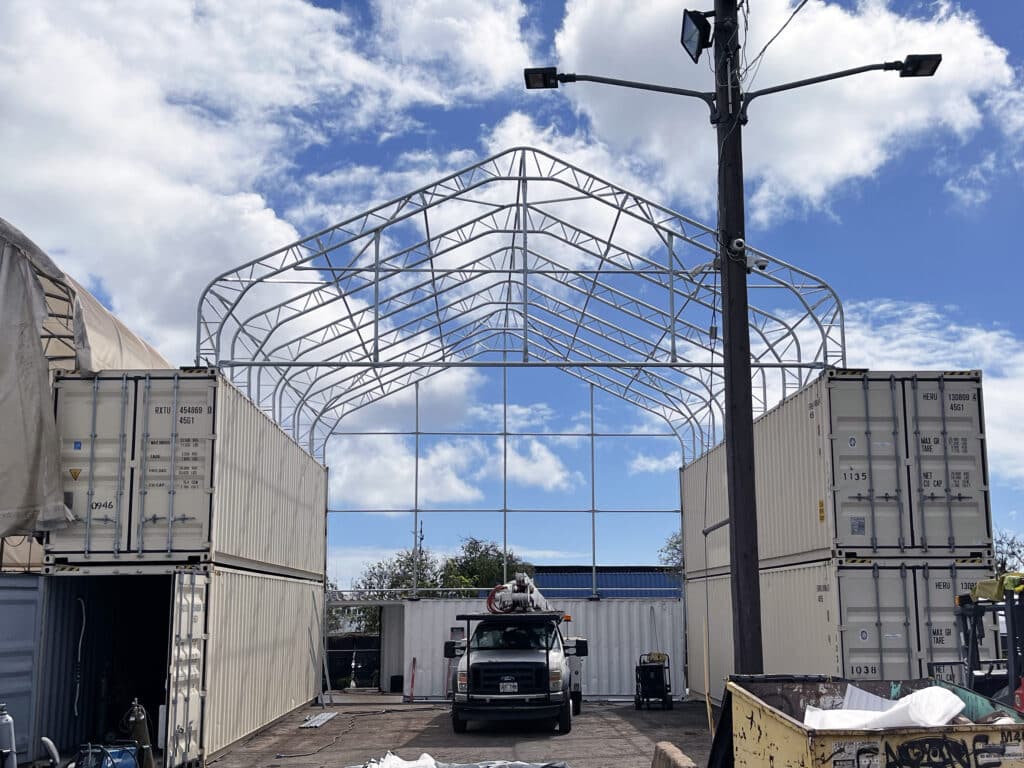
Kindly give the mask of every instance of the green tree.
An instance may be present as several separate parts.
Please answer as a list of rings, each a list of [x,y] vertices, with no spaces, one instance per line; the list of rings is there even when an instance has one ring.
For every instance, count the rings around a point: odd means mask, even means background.
[[[433,553],[421,547],[415,551],[407,549],[367,567],[353,585],[354,589],[360,590],[359,598],[372,600],[401,600],[412,595],[414,589],[426,589],[440,587],[440,561]],[[364,606],[359,608],[349,609],[353,624],[359,631],[373,633],[380,632],[380,608]]]
[[[993,540],[994,557],[997,574],[1012,571],[1020,572],[1024,570],[1024,536],[1004,529],[997,528]]]
[[[683,568],[684,560],[682,536],[681,532],[676,531],[668,537],[658,553],[659,562],[677,573],[681,573]]]
[[[532,576],[534,572],[533,565],[519,558],[512,550],[508,550],[507,575],[506,580],[502,548],[497,543],[470,537],[462,540],[460,550],[442,564],[440,576],[442,586],[448,588],[460,588],[464,587],[489,588],[512,579],[517,572],[524,572]]]
[[[427,591],[425,595],[434,596],[436,588],[459,591],[441,593],[447,596],[475,597],[479,588],[488,588],[505,582],[502,548],[496,543],[471,537],[462,540],[462,544],[457,554],[442,560],[428,550],[422,548],[415,554],[409,549],[367,567],[352,587],[359,591],[359,598],[373,600],[400,600],[410,597],[413,591],[414,573],[418,589]],[[380,612],[378,607],[364,606],[342,609],[358,631],[374,633],[380,631]],[[534,567],[510,550],[508,556],[508,578],[512,579],[517,571],[533,575]]]

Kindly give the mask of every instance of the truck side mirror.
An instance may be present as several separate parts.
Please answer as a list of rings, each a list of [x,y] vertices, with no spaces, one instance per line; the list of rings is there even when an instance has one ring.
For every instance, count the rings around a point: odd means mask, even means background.
[[[464,647],[461,641],[450,641],[444,641],[444,658],[451,659],[459,657],[464,654]]]
[[[567,645],[565,649],[567,655],[574,655],[581,658],[588,656],[588,641],[585,639],[579,638],[575,640],[573,645]]]

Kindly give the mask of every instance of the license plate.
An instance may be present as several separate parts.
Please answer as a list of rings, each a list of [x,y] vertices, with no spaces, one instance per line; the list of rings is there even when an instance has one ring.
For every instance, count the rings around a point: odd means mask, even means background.
[[[499,682],[499,693],[518,693],[518,682]]]

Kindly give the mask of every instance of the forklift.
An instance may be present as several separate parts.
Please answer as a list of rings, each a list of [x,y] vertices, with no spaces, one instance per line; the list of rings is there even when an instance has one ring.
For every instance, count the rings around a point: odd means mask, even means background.
[[[955,613],[959,630],[960,657],[965,676],[964,685],[985,696],[1013,707],[1019,712],[1024,713],[1024,588],[1017,586],[991,595],[995,599],[986,599],[977,594],[960,594],[956,599]],[[994,614],[997,627],[1005,620],[1005,640],[1000,629],[998,646],[1000,658],[985,661],[980,658],[980,648],[985,639],[986,626],[991,627]],[[1003,581],[997,580],[1001,589]]]

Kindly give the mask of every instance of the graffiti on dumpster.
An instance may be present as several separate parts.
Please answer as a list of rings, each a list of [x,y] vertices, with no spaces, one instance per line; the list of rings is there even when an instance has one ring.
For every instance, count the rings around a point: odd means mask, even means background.
[[[836,743],[832,756],[832,768],[1006,768],[1024,765],[1024,750],[1019,733],[1004,733],[999,736],[995,734],[978,734],[962,739],[945,736],[933,736],[901,742],[882,741],[881,748],[877,742],[854,742]]]

